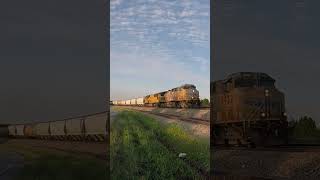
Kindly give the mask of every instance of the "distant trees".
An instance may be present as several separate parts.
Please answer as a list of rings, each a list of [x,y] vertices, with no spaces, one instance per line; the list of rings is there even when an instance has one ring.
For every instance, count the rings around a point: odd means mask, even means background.
[[[210,103],[208,99],[205,98],[200,101],[202,107],[209,107],[210,105]]]
[[[315,122],[311,117],[305,116],[303,117],[296,121],[297,120],[289,121],[288,127],[289,125],[289,134],[294,137],[298,138],[313,137],[320,137],[320,131],[317,127]]]

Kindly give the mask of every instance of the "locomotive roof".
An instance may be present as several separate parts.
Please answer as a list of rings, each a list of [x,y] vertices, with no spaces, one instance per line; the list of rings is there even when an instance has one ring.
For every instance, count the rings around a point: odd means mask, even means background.
[[[176,88],[196,88],[195,85],[191,84],[184,84],[179,87]]]
[[[236,79],[246,77],[246,78],[255,79],[262,79],[275,81],[272,77],[265,73],[259,72],[239,72],[231,74],[224,80],[226,82],[232,79]]]

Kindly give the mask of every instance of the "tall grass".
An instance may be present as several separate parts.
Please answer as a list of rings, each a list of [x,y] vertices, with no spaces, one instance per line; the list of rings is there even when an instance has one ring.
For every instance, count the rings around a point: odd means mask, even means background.
[[[114,179],[138,179],[203,179],[203,172],[199,173],[199,168],[208,171],[209,167],[209,142],[203,142],[194,138],[181,129],[178,125],[164,125],[147,116],[137,112],[128,111],[124,111],[117,116],[111,128],[111,149],[110,153],[111,157],[111,177]],[[180,152],[187,153],[186,159],[182,159],[177,156]]]

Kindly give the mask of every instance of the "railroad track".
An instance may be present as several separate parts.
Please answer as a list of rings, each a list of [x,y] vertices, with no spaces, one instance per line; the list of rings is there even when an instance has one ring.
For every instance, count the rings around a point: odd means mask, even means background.
[[[150,108],[154,108],[163,109],[161,108],[165,109],[163,108],[176,109],[201,109],[210,110],[210,107],[202,107],[194,108],[196,107],[192,108],[184,108],[170,107],[159,107],[145,106],[133,106],[119,105],[112,105],[110,106],[119,107],[135,107]]]
[[[208,125],[209,127],[210,123],[208,120],[206,120],[198,118],[184,118],[180,116],[176,115],[168,114],[159,113],[147,111],[137,109],[133,109],[135,110],[146,113],[155,115],[165,117],[171,119],[175,119],[177,120],[189,122],[199,124]]]
[[[256,151],[272,151],[291,152],[320,152],[320,144],[318,145],[299,144],[290,144],[286,145],[276,146],[258,147],[253,148],[243,147],[238,147],[230,146],[232,147],[220,146],[214,146],[214,148],[213,149],[217,151],[222,150],[237,150]]]

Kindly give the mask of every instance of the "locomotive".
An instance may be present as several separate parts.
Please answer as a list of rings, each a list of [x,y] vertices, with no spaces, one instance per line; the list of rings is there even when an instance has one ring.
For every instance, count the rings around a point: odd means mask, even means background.
[[[240,72],[229,75],[226,79],[216,81],[211,83],[211,103],[212,101],[211,111],[212,117],[211,117],[213,140],[213,145],[236,145],[240,146],[244,145],[253,146],[260,146],[279,145],[287,143],[287,126],[288,124],[286,116],[284,94],[275,87],[275,79],[264,73],[254,72]]]
[[[161,107],[187,108],[193,108],[200,107],[199,91],[197,90],[195,85],[189,84],[184,84],[184,85],[174,88],[170,90],[157,93],[145,96],[145,97],[128,100],[115,101],[111,101],[113,105],[117,105],[138,106]]]

